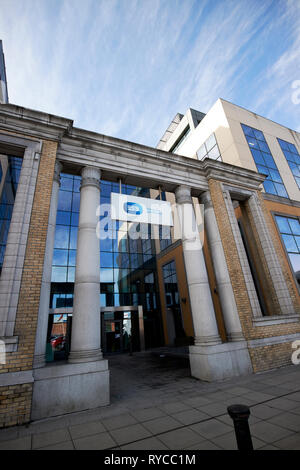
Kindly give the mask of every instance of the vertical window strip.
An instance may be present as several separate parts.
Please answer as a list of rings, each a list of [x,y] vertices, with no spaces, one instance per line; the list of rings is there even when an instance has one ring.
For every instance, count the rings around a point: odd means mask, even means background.
[[[290,217],[276,215],[275,217],[278,229],[280,233],[282,241],[284,245],[297,280],[298,284],[300,284],[300,224],[299,219]]]
[[[206,158],[210,158],[216,160],[222,160],[220,152],[215,135],[214,133],[210,135],[210,136],[201,146],[198,150],[197,152],[197,156],[199,160],[203,160]]]
[[[287,161],[299,189],[300,189],[300,156],[298,151],[295,145],[281,139],[277,138],[278,142],[285,157]]]
[[[259,173],[268,175],[263,184],[266,193],[272,194],[288,198],[288,195],[278,169],[265,138],[263,133],[259,130],[244,124],[241,124],[242,128],[250,150]]]

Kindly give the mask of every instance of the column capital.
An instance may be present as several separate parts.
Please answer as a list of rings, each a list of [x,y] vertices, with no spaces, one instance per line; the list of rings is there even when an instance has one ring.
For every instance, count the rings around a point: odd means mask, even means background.
[[[84,166],[81,172],[82,179],[81,184],[81,189],[86,186],[96,186],[99,190],[101,174],[101,170],[98,167]]]
[[[210,191],[204,191],[200,196],[200,200],[201,204],[204,204],[206,210],[207,209],[213,207],[212,201],[210,193]]]
[[[179,204],[192,204],[191,189],[190,187],[183,185],[181,185],[177,187],[175,191],[176,203]]]
[[[55,163],[54,171],[53,182],[58,182],[60,185],[60,174],[62,170],[63,166],[61,162],[58,160],[56,160]]]

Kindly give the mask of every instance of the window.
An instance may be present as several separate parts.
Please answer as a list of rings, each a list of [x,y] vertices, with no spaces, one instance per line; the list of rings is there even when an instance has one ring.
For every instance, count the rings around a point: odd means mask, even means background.
[[[300,156],[298,151],[294,144],[289,143],[283,140],[278,138],[278,141],[282,151],[287,161],[295,179],[299,189],[300,189]]]
[[[267,175],[267,177],[263,183],[266,193],[272,194],[288,198],[288,195],[278,170],[263,133],[260,131],[247,125],[241,124],[249,147],[257,167],[258,172]]]
[[[179,293],[177,280],[176,267],[174,260],[163,266],[163,276],[165,291],[166,299],[166,303],[167,307],[177,306],[180,304],[179,297]]]
[[[75,276],[76,251],[78,224],[79,210],[80,194],[79,189],[81,177],[74,176],[66,174],[61,174],[61,185],[59,195],[56,225],[52,270],[52,282],[57,283],[73,283]]]
[[[169,152],[173,153],[177,153],[176,152],[180,146],[184,141],[187,137],[190,132],[190,128],[189,125],[188,125],[181,135],[173,145],[169,151]]]
[[[210,135],[210,136],[198,150],[197,152],[197,156],[199,160],[203,160],[206,158],[208,158],[216,160],[222,160],[221,156],[215,136],[214,132],[213,134]]]
[[[2,269],[9,230],[13,209],[21,170],[22,162],[22,158],[13,156],[2,156],[3,159],[7,159],[6,164],[7,168],[0,196],[0,270]]]
[[[155,248],[149,232],[146,239],[133,239],[127,234],[133,224],[121,221],[111,221],[109,211],[99,218],[105,221],[104,231],[108,233],[106,238],[100,240],[100,278],[101,306],[137,305],[143,304],[146,312],[145,299],[146,289],[144,280],[148,274],[153,272],[155,265]],[[75,276],[77,236],[79,217],[80,193],[80,177],[66,174],[62,174],[58,206],[52,269],[52,292],[51,309],[59,304],[61,307],[72,306],[72,297]],[[119,184],[101,180],[100,202],[109,206],[111,192],[119,192],[120,188]],[[150,197],[150,189],[122,184],[122,193],[145,197]],[[140,227],[136,227],[136,231],[152,229],[140,223]]]
[[[297,280],[298,284],[300,284],[300,226],[299,219],[295,218],[276,215],[275,217],[278,228],[281,235],[282,240],[289,257],[293,270]]]
[[[180,298],[178,286],[175,261],[174,260],[162,266],[165,295],[166,309],[172,314],[168,317],[168,321],[174,320],[173,321],[175,337],[179,338],[186,336],[183,325],[181,310],[180,302]],[[168,339],[171,340],[171,338]]]
[[[171,226],[165,226],[159,225],[159,232],[160,250],[162,251],[172,244],[171,230]],[[166,195],[164,191],[160,193],[162,195],[158,195],[156,199],[166,201]]]

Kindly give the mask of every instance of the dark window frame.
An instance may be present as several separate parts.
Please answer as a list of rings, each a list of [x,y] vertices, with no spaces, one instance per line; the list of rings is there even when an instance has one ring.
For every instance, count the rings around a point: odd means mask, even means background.
[[[270,211],[278,234],[279,236],[280,241],[287,259],[289,267],[293,277],[296,286],[299,294],[300,294],[300,284],[299,284],[295,275],[294,269],[290,260],[288,251],[287,250],[276,220],[276,216],[279,216],[287,218],[291,218],[296,219],[300,224],[300,216],[291,215],[286,213],[283,213],[279,211]]]

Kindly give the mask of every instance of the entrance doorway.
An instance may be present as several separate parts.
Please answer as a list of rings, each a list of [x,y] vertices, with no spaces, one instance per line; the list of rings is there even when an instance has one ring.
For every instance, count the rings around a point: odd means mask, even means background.
[[[144,330],[143,310],[142,306],[125,306],[123,307],[102,307],[101,312],[102,349],[104,354],[123,353],[131,353],[135,351],[141,351],[145,350]]]
[[[104,354],[123,353],[128,353],[146,350],[145,348],[143,306],[137,306],[113,307],[101,307],[101,346]],[[67,359],[70,350],[73,308],[64,308],[50,309],[47,344],[47,362]]]

